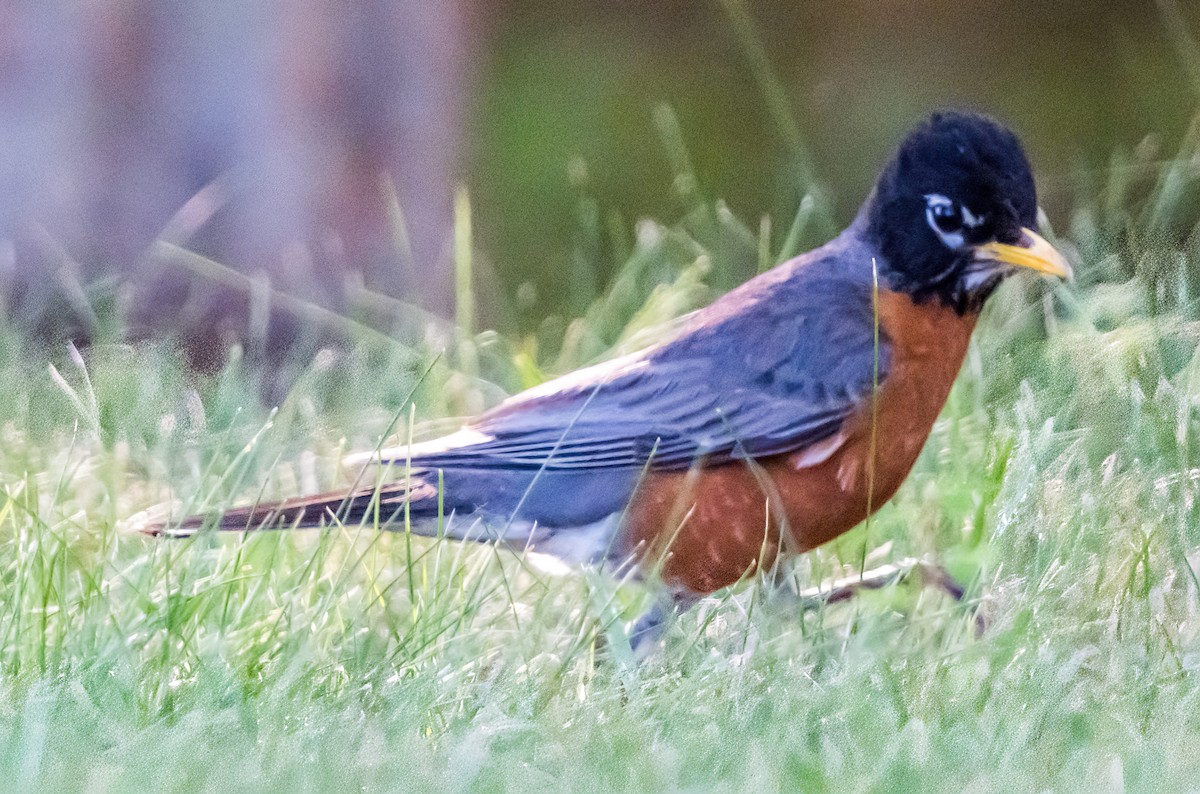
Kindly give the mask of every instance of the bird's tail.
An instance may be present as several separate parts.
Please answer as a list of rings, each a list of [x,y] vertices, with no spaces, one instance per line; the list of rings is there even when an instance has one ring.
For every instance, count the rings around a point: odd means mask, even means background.
[[[391,483],[376,487],[337,491],[229,509],[221,513],[196,514],[176,522],[145,522],[139,529],[145,534],[168,537],[188,537],[203,528],[211,527],[224,531],[246,531],[266,529],[304,529],[338,524],[349,526],[377,523],[381,527],[404,521],[406,504],[410,519],[437,518],[438,503],[436,489],[419,480]],[[420,525],[427,522],[418,521],[413,527],[418,534]]]

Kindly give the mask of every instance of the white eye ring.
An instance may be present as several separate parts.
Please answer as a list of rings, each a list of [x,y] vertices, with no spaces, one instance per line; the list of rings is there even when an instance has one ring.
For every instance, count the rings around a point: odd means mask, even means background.
[[[971,212],[969,208],[962,204],[961,208],[964,224],[969,228],[973,229],[982,225],[985,221],[985,216],[978,216]]]
[[[927,203],[926,218],[929,226],[947,247],[954,250],[964,247],[965,243],[965,238],[962,231],[946,231],[939,227],[936,211],[943,208],[953,208],[959,216],[964,227],[973,229],[978,227],[984,223],[985,217],[972,212],[964,205],[959,205],[951,199],[941,194],[929,194],[925,196]]]

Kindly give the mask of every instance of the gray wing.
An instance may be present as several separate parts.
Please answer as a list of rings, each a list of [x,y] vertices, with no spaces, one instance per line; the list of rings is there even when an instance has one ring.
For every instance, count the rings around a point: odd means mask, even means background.
[[[570,470],[642,467],[650,460],[655,468],[685,469],[700,461],[710,464],[797,451],[836,434],[845,420],[865,403],[875,382],[876,360],[880,380],[886,377],[890,355],[884,339],[876,346],[869,285],[828,268],[803,267],[802,263],[757,278],[693,316],[676,339],[640,353],[578,372],[513,397],[452,436],[412,448],[412,463],[418,467]]]

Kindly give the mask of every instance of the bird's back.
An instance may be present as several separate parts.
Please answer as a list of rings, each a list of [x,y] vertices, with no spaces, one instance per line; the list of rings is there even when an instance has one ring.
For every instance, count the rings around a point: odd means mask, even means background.
[[[455,515],[454,521],[491,526],[492,536],[520,539],[536,526],[543,536],[598,526],[625,513],[640,483],[657,474],[746,469],[746,461],[770,459],[807,449],[837,435],[866,399],[877,376],[886,380],[891,356],[886,336],[876,348],[869,253],[854,250],[848,235],[753,280],[684,320],[670,339],[644,351],[558,379],[510,399],[450,437],[384,453],[384,461],[411,462],[424,484],[442,483],[441,511]],[[423,517],[434,507],[432,499],[408,507]]]

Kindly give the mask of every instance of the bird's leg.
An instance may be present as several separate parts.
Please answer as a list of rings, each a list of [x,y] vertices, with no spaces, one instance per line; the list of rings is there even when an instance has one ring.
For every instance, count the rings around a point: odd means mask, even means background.
[[[912,558],[906,558],[900,561],[829,581],[801,590],[797,594],[802,609],[813,610],[825,605],[849,600],[862,590],[876,590],[898,582],[903,579],[921,564],[919,560]]]
[[[803,590],[798,593],[801,608],[807,610],[815,609],[827,604],[844,601],[854,596],[861,590],[876,590],[903,580],[916,571],[920,576],[921,586],[941,589],[958,602],[962,603],[965,593],[964,587],[952,577],[943,566],[915,558],[906,558],[898,562],[889,564]],[[976,612],[976,632],[981,635],[986,628],[986,620],[981,613]]]
[[[661,593],[656,595],[650,607],[630,625],[627,636],[634,658],[640,662],[650,655],[659,645],[663,637],[668,621],[674,616],[688,609],[696,602],[697,598],[689,594],[673,593]]]

